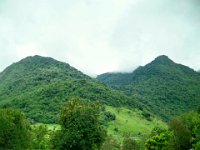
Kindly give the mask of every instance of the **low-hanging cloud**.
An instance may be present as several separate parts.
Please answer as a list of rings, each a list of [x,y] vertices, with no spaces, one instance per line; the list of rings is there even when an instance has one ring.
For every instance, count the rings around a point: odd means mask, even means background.
[[[195,69],[200,69],[200,64],[197,63],[200,58],[200,33],[199,29],[200,23],[200,9],[198,0],[161,0],[77,0],[16,0],[0,0],[0,71],[13,62],[30,55],[37,55],[49,56],[68,63],[87,74],[92,75],[98,74],[109,71],[130,71],[140,65],[144,65],[159,55],[164,54],[178,62],[189,66]]]

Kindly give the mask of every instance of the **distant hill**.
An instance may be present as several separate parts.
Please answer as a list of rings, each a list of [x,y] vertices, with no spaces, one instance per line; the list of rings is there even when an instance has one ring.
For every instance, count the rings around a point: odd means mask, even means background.
[[[52,58],[37,56],[28,57],[18,62],[13,64],[0,73],[0,107],[3,108],[18,108],[25,112],[26,115],[31,119],[36,122],[52,123],[56,121],[57,116],[63,103],[70,97],[74,96],[78,96],[84,98],[94,101],[99,101],[105,104],[113,106],[128,105],[136,106],[136,101],[132,98],[130,98],[121,93],[111,89],[105,85],[94,79],[84,74],[76,69],[65,63],[57,61]]]
[[[188,67],[174,62],[166,56],[163,55],[158,57],[150,63],[142,67],[137,68],[136,70],[131,73],[106,73],[98,76],[97,79],[102,82],[108,85],[114,89],[124,92],[128,96],[135,96],[140,97],[140,102],[143,103],[143,108],[148,110],[161,117],[165,120],[168,120],[173,117],[181,113],[197,108],[200,104],[200,74],[192,69]]]

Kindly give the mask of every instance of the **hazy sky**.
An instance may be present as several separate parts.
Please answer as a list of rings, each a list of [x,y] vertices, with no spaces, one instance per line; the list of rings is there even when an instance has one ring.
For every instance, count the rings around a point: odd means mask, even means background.
[[[167,55],[176,62],[184,64],[189,66],[196,70],[200,70],[200,0],[0,0],[0,72],[9,65],[27,56],[34,55],[50,56],[58,60],[66,62],[87,74],[92,75],[98,74],[110,71],[129,71],[134,69],[140,65],[144,65],[152,60],[159,55],[163,54]]]

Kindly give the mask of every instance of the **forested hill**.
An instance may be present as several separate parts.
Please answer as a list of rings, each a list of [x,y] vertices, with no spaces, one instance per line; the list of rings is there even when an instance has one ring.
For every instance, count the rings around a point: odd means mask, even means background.
[[[0,108],[18,108],[22,110],[26,115],[34,121],[39,122],[51,123],[56,121],[57,116],[62,105],[69,97],[77,96],[88,99],[93,101],[97,100],[105,104],[112,105],[112,106],[129,105],[135,106],[136,103],[134,99],[130,98],[122,93],[116,91],[109,88],[105,85],[94,79],[93,79],[67,64],[62,62],[57,61],[52,58],[37,56],[28,57],[18,62],[13,64],[0,73]]]
[[[200,85],[200,73],[199,73],[188,67],[180,64],[175,63],[166,56],[163,55],[158,57],[150,63],[142,67],[138,67],[136,70],[131,73],[106,73],[98,76],[97,79],[102,82],[117,90],[122,91],[129,96],[135,95],[139,95],[142,99],[143,107],[156,114],[166,120],[183,112],[197,108],[200,103],[200,91],[199,93]]]

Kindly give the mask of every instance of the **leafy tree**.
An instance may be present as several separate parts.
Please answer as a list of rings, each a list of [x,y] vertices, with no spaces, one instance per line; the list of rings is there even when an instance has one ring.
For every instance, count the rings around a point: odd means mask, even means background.
[[[122,150],[135,150],[136,148],[136,141],[129,136],[126,136],[123,141],[122,148]]]
[[[166,130],[161,130],[163,131],[159,130],[158,132],[159,133],[155,135],[155,131],[153,129],[152,136],[146,141],[145,145],[146,149],[151,150],[168,150],[169,148],[170,143],[170,139],[173,135],[173,132],[170,132]]]
[[[31,138],[30,125],[23,114],[19,111],[10,109],[0,109],[0,149],[10,149],[19,150],[26,149],[30,148],[31,144]]]
[[[186,113],[182,115],[179,117],[182,123],[188,128],[192,135],[192,144],[194,148],[196,144],[199,145],[200,141],[200,115],[197,110],[197,112],[192,112],[194,111],[187,113]]]
[[[150,137],[156,136],[157,135],[161,135],[159,134],[167,132],[167,129],[159,126],[156,126],[156,128],[155,126],[151,132]]]
[[[172,141],[175,149],[178,150],[187,150],[191,148],[191,142],[192,136],[191,138],[191,133],[187,127],[187,126],[184,125],[180,120],[176,119],[172,120],[169,124],[169,128],[174,132],[174,135]]]
[[[65,149],[78,150],[76,149],[86,150],[99,149],[104,141],[106,136],[106,132],[102,126],[101,125],[99,119],[100,109],[100,105],[97,103],[91,103],[85,100],[84,100],[77,97],[76,98],[72,98],[67,102],[67,106],[62,109],[60,118],[61,122],[61,130],[57,132],[56,133],[52,140],[52,148],[57,149]]]

